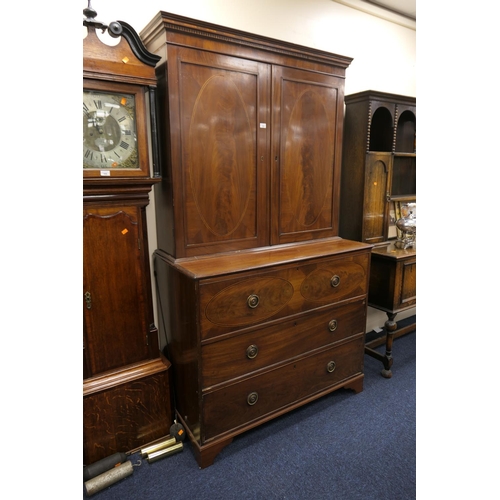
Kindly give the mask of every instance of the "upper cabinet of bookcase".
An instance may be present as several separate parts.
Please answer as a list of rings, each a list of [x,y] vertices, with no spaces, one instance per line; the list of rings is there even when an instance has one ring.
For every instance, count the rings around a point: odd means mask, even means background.
[[[141,32],[147,48],[162,58],[156,69],[159,83],[159,117],[163,155],[162,183],[155,190],[158,247],[176,258],[180,258],[336,237],[339,231],[340,181],[345,70],[351,62],[350,58],[162,12]]]
[[[365,91],[345,97],[346,110],[345,115],[341,191],[340,236],[373,244],[382,243],[396,237],[395,222],[400,215],[400,208],[402,204],[416,201],[416,98],[373,91]]]

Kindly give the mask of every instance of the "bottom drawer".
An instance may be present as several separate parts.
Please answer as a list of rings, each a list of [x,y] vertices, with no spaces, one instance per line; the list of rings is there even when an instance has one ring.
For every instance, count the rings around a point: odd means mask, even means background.
[[[343,381],[363,371],[364,337],[361,335],[354,340],[296,361],[276,369],[209,393],[203,395],[203,418],[202,443],[221,434],[245,425],[276,411],[280,410],[301,400],[320,393],[337,384],[341,387]]]

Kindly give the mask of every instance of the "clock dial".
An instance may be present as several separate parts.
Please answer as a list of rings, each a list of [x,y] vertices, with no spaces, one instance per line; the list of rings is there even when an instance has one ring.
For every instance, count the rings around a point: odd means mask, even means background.
[[[135,123],[135,99],[134,95],[96,91],[83,91],[83,168],[104,170],[120,168],[139,168],[136,130]]]

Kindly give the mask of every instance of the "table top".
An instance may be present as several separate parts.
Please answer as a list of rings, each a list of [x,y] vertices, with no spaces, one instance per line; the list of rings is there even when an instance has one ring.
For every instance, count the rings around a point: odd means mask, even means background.
[[[376,254],[378,256],[394,259],[403,259],[411,257],[416,257],[416,248],[414,247],[403,249],[396,248],[394,242],[392,242],[386,245],[377,246],[372,249],[372,254]]]

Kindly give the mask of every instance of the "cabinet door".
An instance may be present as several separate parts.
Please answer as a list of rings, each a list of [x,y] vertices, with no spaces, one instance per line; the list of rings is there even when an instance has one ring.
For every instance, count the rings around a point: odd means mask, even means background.
[[[276,244],[337,236],[340,186],[340,162],[343,108],[343,79],[327,75],[289,68],[273,67],[273,148],[272,181],[273,190],[271,243]]]
[[[362,241],[372,244],[385,241],[388,233],[388,198],[390,191],[390,178],[392,158],[391,153],[374,152],[366,153],[365,183],[365,187],[363,203],[363,216]]]
[[[147,287],[150,281],[145,272],[142,230],[141,209],[137,207],[109,207],[84,210],[83,256],[84,312],[84,341],[86,362],[86,376],[92,376],[105,371],[143,360],[148,359],[149,323],[148,300]]]
[[[214,53],[196,51],[188,48],[178,49],[174,47],[169,51],[170,100],[171,106],[172,162],[174,198],[180,201],[182,223],[177,219],[177,256],[187,256],[263,246],[268,240],[268,210],[267,205],[268,157],[266,153],[269,131],[268,121],[269,113],[269,65]]]

